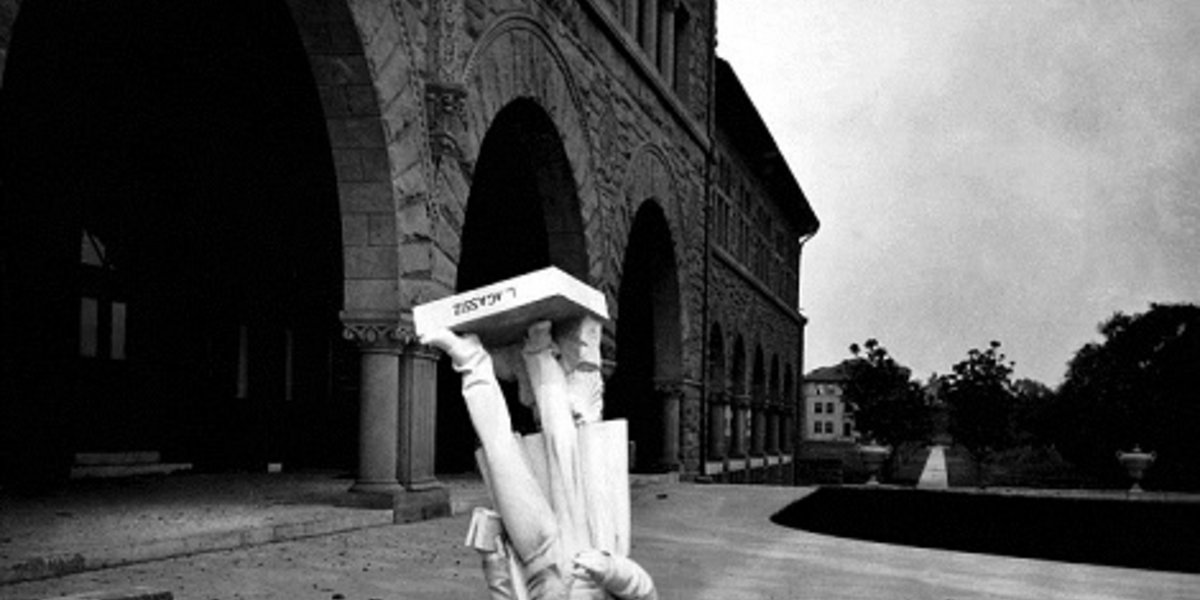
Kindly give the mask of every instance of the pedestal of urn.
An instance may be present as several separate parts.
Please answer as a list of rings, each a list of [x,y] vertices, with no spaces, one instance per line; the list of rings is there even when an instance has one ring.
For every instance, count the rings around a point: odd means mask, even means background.
[[[890,448],[878,444],[873,441],[859,447],[859,452],[869,477],[867,485],[879,485],[878,477],[884,462],[890,454]]]
[[[1130,492],[1142,492],[1140,484],[1145,472],[1153,463],[1156,458],[1156,453],[1142,451],[1139,446],[1135,444],[1134,448],[1131,452],[1118,451],[1116,454],[1118,460],[1126,470],[1133,483]]]

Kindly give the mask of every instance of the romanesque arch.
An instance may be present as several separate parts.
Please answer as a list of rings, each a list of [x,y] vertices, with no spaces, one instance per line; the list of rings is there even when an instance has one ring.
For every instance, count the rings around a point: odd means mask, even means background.
[[[755,348],[751,377],[751,409],[752,413],[751,434],[751,447],[750,451],[753,456],[760,456],[764,454],[767,424],[766,411],[767,394],[766,381],[766,375],[762,345],[758,344]]]
[[[420,89],[410,31],[421,18],[408,3],[310,2],[286,0],[303,43],[320,100],[336,177],[343,232],[344,291],[343,300],[345,336],[367,350],[393,349],[407,333],[396,331],[400,308],[405,305],[403,275],[428,270],[427,263],[407,265],[400,252],[402,245],[429,232],[418,227],[398,228],[397,223],[422,223],[429,191],[430,167],[429,140],[422,122],[424,101]]]
[[[661,205],[656,200],[645,200],[634,218],[624,256],[618,303],[616,368],[611,379],[606,400],[613,416],[630,420],[630,439],[636,444],[635,468],[642,470],[675,470],[679,464],[680,409],[682,398],[682,332],[680,294],[672,233]]]
[[[780,435],[781,431],[782,399],[780,395],[780,366],[778,354],[772,354],[768,384],[768,415],[766,448],[768,453],[775,455],[780,453]]]
[[[740,333],[734,338],[730,375],[732,418],[730,446],[730,456],[737,458],[744,458],[747,453],[748,430],[749,426],[748,417],[750,401],[747,385],[746,358],[745,341]]]
[[[580,279],[587,281],[588,257],[578,195],[572,176],[572,169],[556,127],[544,109],[532,99],[518,98],[499,110],[482,141],[465,213],[456,286],[460,292],[553,265]],[[473,445],[462,441],[467,415],[447,363],[441,367],[444,386],[439,386],[439,424],[444,442],[438,448],[438,469],[443,472],[464,471],[474,468]],[[505,387],[516,426],[532,429],[532,413],[516,402],[518,390],[509,384]]]
[[[797,407],[797,403],[794,371],[792,365],[788,364],[785,368],[783,388],[783,414],[782,437],[781,443],[784,454],[790,454],[794,451],[794,447]]]
[[[588,256],[578,194],[571,173],[571,166],[556,128],[544,109],[533,100],[520,98],[506,105],[496,116],[483,140],[465,213],[456,287],[460,290],[470,289],[550,265],[554,265],[582,280],[588,280]]]
[[[160,450],[164,458],[217,467],[353,460],[354,420],[329,395],[340,351],[337,312],[342,308],[343,270],[337,177],[324,115],[305,50],[283,1],[245,6],[78,5],[42,13],[45,3],[22,4],[4,64],[4,128],[11,153],[3,155],[3,222],[21,226],[4,230],[5,290],[3,313],[5,421],[23,428],[17,461],[56,475],[76,451]],[[308,442],[319,429],[330,443],[316,451]]]
[[[634,219],[645,199],[653,199],[657,202],[672,233],[672,251],[676,257],[686,256],[683,244],[682,227],[683,219],[675,176],[670,168],[665,153],[655,143],[645,143],[635,148],[624,171],[624,182],[622,190],[623,202],[618,205],[619,219],[614,225],[615,248],[610,260],[617,261],[625,255]],[[620,276],[622,265],[614,263],[610,271]],[[684,275],[678,271],[675,275],[678,279]],[[681,278],[676,284],[682,286]]]
[[[449,188],[475,189],[470,179],[478,176],[484,143],[500,113],[518,101],[536,105],[552,128],[567,169],[563,171],[562,184],[571,183],[578,206],[569,227],[580,225],[581,230],[568,232],[571,237],[581,233],[585,249],[601,249],[602,226],[594,178],[595,166],[591,151],[592,143],[585,119],[579,92],[570,67],[550,32],[531,16],[514,12],[493,22],[466,55],[460,66],[456,63],[447,70],[457,70],[456,83],[462,91],[461,110],[462,132],[454,137],[462,158],[462,168],[446,175],[451,178],[465,181],[466,185],[452,184]],[[597,284],[601,276],[600,266],[594,257],[600,255],[600,251],[585,252],[586,269],[575,274],[589,283]],[[467,210],[466,203],[446,208],[458,217]]]

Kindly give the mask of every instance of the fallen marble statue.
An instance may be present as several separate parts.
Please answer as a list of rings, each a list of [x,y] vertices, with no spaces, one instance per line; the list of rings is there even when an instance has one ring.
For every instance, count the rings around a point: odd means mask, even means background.
[[[627,429],[625,420],[601,421],[603,384],[600,369],[601,321],[588,315],[572,319],[536,322],[528,327],[523,345],[488,350],[474,333],[455,333],[445,326],[419,330],[421,342],[445,351],[462,377],[462,390],[470,418],[481,445],[477,456],[496,509],[476,508],[465,543],[480,552],[489,593],[493,599],[598,599],[657,600],[657,593],[649,573],[629,558],[630,538]],[[518,378],[523,404],[531,404],[541,428],[540,433],[520,437],[513,432],[511,418],[496,376]]]

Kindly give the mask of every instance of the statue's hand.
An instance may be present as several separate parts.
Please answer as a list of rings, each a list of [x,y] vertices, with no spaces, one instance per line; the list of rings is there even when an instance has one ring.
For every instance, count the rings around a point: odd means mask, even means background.
[[[473,334],[458,335],[447,328],[439,328],[421,335],[419,339],[420,343],[438,348],[447,353],[451,358],[455,365],[460,367],[466,364],[473,357],[483,350],[482,345],[477,336]]]
[[[577,576],[581,575],[585,576],[598,583],[602,583],[606,575],[613,570],[613,565],[612,556],[608,553],[595,550],[585,550],[576,555],[574,559],[574,565]]]
[[[585,550],[576,555],[573,562],[576,577],[585,577],[599,585],[611,594],[624,600],[657,600],[657,593],[651,577],[640,565],[627,558],[596,550]]]

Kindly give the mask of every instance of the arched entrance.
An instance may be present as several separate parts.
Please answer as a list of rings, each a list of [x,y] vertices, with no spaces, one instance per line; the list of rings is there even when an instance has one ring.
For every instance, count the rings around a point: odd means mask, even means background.
[[[732,398],[731,403],[732,407],[730,430],[729,453],[732,458],[744,458],[747,454],[747,449],[749,422],[748,416],[749,410],[749,398],[746,385],[746,353],[743,338],[739,333],[735,339],[733,350],[731,373],[730,374]]]
[[[719,324],[714,323],[711,328],[708,349],[708,422],[708,460],[722,460],[726,457],[728,421],[727,410],[730,403],[726,388],[725,355],[724,338]]]
[[[4,81],[3,123],[8,144],[3,159],[3,325],[5,453],[32,475],[61,474],[74,453],[157,450],[166,461],[192,462],[199,468],[260,468],[266,463],[349,466],[355,451],[354,393],[339,384],[341,372],[355,372],[340,339],[342,268],[337,188],[321,107],[296,29],[283,2],[179,4],[131,3],[24,4],[16,23]],[[2,477],[21,475],[8,464]]]
[[[467,290],[553,265],[583,281],[588,281],[586,245],[578,195],[572,169],[556,127],[544,109],[533,100],[521,98],[510,102],[496,114],[482,141],[467,204],[456,283],[457,291]],[[460,391],[460,386],[447,361],[440,361],[439,385],[437,471],[447,473],[468,471],[474,468],[474,442]],[[502,382],[516,427],[527,431],[533,429],[532,412],[517,404],[516,386]]]
[[[788,365],[785,369],[785,374],[783,388],[782,408],[783,414],[782,421],[781,444],[783,453],[790,455],[794,450],[794,443],[795,417],[797,406],[795,395],[795,386],[792,366]]]
[[[682,394],[682,344],[677,266],[672,235],[662,207],[652,199],[643,201],[635,216],[624,258],[618,299],[617,344],[617,365],[605,398],[609,416],[628,419],[630,438],[634,445],[634,469],[642,472],[675,470],[679,463],[680,404]]]
[[[766,378],[762,345],[755,347],[751,380],[751,435],[750,452],[751,456],[759,457],[764,455],[767,427],[767,399]]]
[[[766,453],[773,455],[778,455],[780,451],[781,415],[780,376],[780,363],[777,355],[772,355],[768,386],[768,395],[766,443]]]

